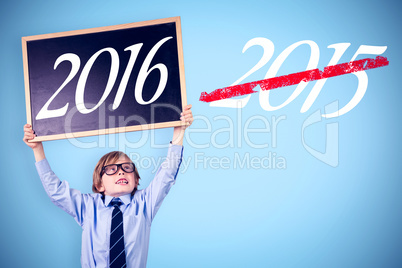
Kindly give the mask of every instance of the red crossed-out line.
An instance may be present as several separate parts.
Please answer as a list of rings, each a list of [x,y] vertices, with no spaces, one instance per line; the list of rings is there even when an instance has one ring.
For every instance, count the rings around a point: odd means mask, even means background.
[[[259,92],[253,90],[256,86],[260,86],[262,90],[268,90],[298,84],[301,82],[308,82],[337,76],[381,67],[389,65],[389,62],[386,57],[378,56],[374,59],[369,58],[325,67],[323,72],[318,69],[315,69],[267,79],[252,82],[223,88],[217,89],[210,93],[202,92],[199,100],[205,102],[210,102],[238,96],[240,96]]]

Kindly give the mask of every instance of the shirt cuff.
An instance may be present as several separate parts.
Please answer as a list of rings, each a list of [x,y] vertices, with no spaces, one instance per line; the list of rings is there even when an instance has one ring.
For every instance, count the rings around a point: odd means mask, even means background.
[[[183,145],[179,145],[170,143],[169,145],[168,154],[172,152],[176,154],[181,155],[183,151]]]
[[[49,172],[51,172],[51,168],[46,158],[40,161],[35,163],[36,168],[38,173],[40,176],[45,174]]]

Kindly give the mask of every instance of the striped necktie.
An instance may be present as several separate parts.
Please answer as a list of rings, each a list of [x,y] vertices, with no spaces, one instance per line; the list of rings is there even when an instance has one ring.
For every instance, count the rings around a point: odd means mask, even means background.
[[[123,216],[121,211],[119,207],[122,203],[119,198],[114,198],[110,203],[114,208],[112,215],[111,225],[110,242],[110,258],[109,256],[110,264],[110,268],[121,268],[126,267],[126,260],[124,243],[123,222]]]

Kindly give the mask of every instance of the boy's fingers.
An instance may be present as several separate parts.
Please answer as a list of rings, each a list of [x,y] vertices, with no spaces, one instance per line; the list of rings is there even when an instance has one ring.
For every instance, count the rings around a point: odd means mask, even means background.
[[[183,122],[184,121],[191,124],[194,120],[192,116],[185,116],[181,118],[183,118]]]
[[[27,125],[24,125],[24,129],[30,129],[33,127],[29,124],[25,124]]]
[[[181,113],[183,115],[192,115],[192,112],[189,110],[187,110]]]
[[[24,141],[25,139],[26,141],[34,139],[36,137],[33,135],[25,135],[24,137]]]
[[[35,133],[30,124],[26,124],[25,126],[24,124],[24,132],[26,133],[30,133],[34,134]]]
[[[24,142],[28,142],[29,138],[29,137],[25,135],[23,138],[23,140]]]
[[[34,131],[32,130],[27,130],[23,132],[26,134],[34,134]]]
[[[30,142],[28,141],[34,139],[36,135],[35,136],[35,132],[32,129],[30,124],[25,124],[24,127],[24,135],[23,140],[26,142]]]
[[[188,110],[192,108],[192,106],[190,103],[188,106],[187,104],[184,108],[184,110]]]
[[[191,125],[194,119],[193,120],[192,111],[190,110],[192,107],[192,105],[190,104],[188,105],[186,105],[180,115],[181,115],[180,120],[184,122],[187,126]]]
[[[193,117],[191,113],[184,113],[180,116],[187,118],[192,118]]]

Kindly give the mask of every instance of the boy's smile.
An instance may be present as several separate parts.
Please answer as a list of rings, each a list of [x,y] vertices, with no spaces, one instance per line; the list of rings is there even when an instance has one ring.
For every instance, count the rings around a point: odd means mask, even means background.
[[[126,179],[122,178],[120,179],[115,183],[118,184],[128,184],[128,181]]]
[[[119,166],[116,173],[112,175],[107,175],[105,172],[102,176],[102,184],[98,191],[103,192],[105,193],[103,194],[115,197],[119,197],[126,194],[131,194],[138,185],[139,179],[135,177],[135,172],[125,172],[121,166]],[[114,163],[107,163],[107,165],[114,164],[131,163],[131,159],[123,158]]]

